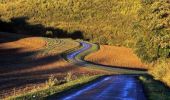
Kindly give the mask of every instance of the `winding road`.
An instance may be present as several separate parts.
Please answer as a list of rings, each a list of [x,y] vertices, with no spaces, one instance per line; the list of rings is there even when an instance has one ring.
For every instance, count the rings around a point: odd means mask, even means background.
[[[113,68],[105,66],[93,64],[89,62],[87,62],[80,58],[83,58],[83,54],[82,56],[81,53],[85,52],[92,48],[93,45],[90,44],[86,42],[80,42],[82,46],[81,49],[66,54],[66,58],[69,62],[87,67],[94,68],[98,68],[104,70],[116,71],[125,72],[129,72],[129,71],[134,75],[118,75],[108,76],[101,79],[87,86],[82,87],[79,89],[69,93],[65,94],[60,97],[56,97],[54,96],[49,100],[146,100],[146,99],[142,86],[138,80],[137,81],[136,77],[139,73],[142,74],[146,73],[145,71],[133,70],[129,69],[117,68]],[[135,72],[136,74],[135,76],[134,74]]]
[[[141,70],[137,69],[123,68],[117,67],[113,67],[102,65],[96,64],[86,61],[84,61],[84,56],[85,58],[86,54],[81,54],[88,51],[90,52],[88,54],[92,52],[94,52],[93,47],[93,46],[97,46],[99,45],[89,43],[87,42],[80,42],[81,46],[82,47],[78,50],[76,50],[72,52],[67,53],[66,56],[66,60],[72,63],[77,64],[81,66],[87,67],[95,69],[98,69],[110,71],[117,72],[125,74],[146,74],[146,71]]]
[[[76,91],[69,94],[64,95],[61,97],[57,98],[57,100],[146,100],[142,87],[138,80],[137,81],[135,76],[123,75],[116,75],[114,76],[110,76],[106,77],[99,81],[97,81],[97,82],[85,87],[83,87]],[[54,97],[53,100],[56,100]]]

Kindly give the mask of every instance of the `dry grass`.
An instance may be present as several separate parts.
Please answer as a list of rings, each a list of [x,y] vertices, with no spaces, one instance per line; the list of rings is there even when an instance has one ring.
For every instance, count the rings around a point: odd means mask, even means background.
[[[75,77],[78,77],[82,75],[93,75],[107,73],[107,72],[89,69],[78,66],[73,65],[61,58],[60,54],[66,50],[73,48],[79,45],[78,43],[71,40],[56,40],[56,44],[53,40],[49,40],[38,37],[31,37],[29,38],[22,38],[22,39],[11,42],[0,43],[0,51],[2,51],[0,54],[0,99],[3,97],[7,97],[11,95],[19,94],[23,92],[27,92],[38,87],[42,88],[41,87],[49,77],[50,75],[54,75],[57,79],[61,80],[66,76],[68,72],[72,72]],[[44,53],[43,55],[41,54]],[[28,57],[31,56],[33,57]]]
[[[140,60],[133,52],[130,48],[121,47],[117,47],[113,46],[102,45],[100,49],[100,50],[85,57],[86,60],[92,62],[100,64],[113,66],[124,67],[132,68],[147,69],[147,68]]]
[[[3,84],[2,83],[0,87],[3,88],[3,91],[0,92],[0,96],[3,97],[7,97],[11,95],[13,96],[19,94],[37,90],[39,88],[44,88],[45,84],[45,81],[48,80],[48,79],[50,75],[54,75],[58,80],[63,80],[66,76],[68,72],[73,72],[71,73],[75,76],[73,77],[79,77],[85,75],[91,75],[104,74],[107,72],[95,70],[91,70],[84,68],[79,67],[81,66],[75,66],[70,64],[62,59],[58,61],[45,65],[37,66],[33,66],[33,68],[30,68],[21,70],[17,70],[10,73],[0,74],[0,76],[4,76],[4,78],[0,79],[1,82],[5,82],[7,81],[9,83]],[[18,80],[20,81],[17,81]],[[20,84],[22,85],[19,85]]]
[[[18,48],[22,48],[23,53],[24,52],[29,51],[34,51],[42,49],[46,44],[46,42],[42,39],[44,38],[34,37],[31,37],[22,39],[12,42],[2,43],[0,44],[0,48],[5,49],[11,49]]]

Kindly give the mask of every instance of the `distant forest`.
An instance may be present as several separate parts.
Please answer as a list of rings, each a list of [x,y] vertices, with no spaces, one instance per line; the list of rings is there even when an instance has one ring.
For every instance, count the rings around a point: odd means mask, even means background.
[[[0,30],[3,31],[19,33],[39,36],[43,36],[63,38],[68,38],[89,40],[90,42],[102,44],[131,47],[142,60],[143,62],[148,63],[151,68],[150,73],[155,76],[155,78],[163,81],[170,86],[170,76],[167,74],[170,73],[170,0],[1,0],[0,3]]]

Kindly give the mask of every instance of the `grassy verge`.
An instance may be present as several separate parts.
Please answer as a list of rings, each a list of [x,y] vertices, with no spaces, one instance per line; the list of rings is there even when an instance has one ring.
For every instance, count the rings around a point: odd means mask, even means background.
[[[148,99],[149,100],[170,100],[170,89],[164,84],[159,81],[155,80],[150,76],[148,75],[143,75],[145,76],[140,76],[139,78],[144,87],[145,93],[146,91],[146,95]]]
[[[86,61],[84,61],[84,63],[87,62],[86,67],[87,68],[96,69],[108,71],[113,73],[114,74],[122,74],[120,73],[125,74],[143,74],[147,73],[147,72],[135,70],[117,69],[119,68],[117,68],[113,70],[113,69],[114,68],[110,67],[105,66],[107,67],[101,67],[94,63]],[[85,42],[91,45],[92,46],[88,49],[82,52],[77,55],[76,56],[75,58],[76,60],[82,62],[80,61],[84,60],[85,56],[87,56],[89,54],[99,50],[101,48],[96,44],[92,44],[94,43]],[[66,55],[68,55],[70,53],[83,48],[81,45],[80,46],[69,51],[65,51],[67,52],[63,53],[63,57],[70,62],[72,62],[71,60],[67,59]],[[77,65],[81,65],[82,67],[82,63],[78,64],[80,63],[76,63]],[[92,64],[87,64],[90,63]]]
[[[67,59],[67,55],[72,52],[76,51],[82,48],[84,48],[80,45],[72,49],[67,50],[60,55],[66,60],[68,60],[70,59]],[[79,44],[80,44],[80,43],[79,42]]]
[[[99,64],[111,66],[115,66],[123,68],[138,69],[140,70],[147,69],[147,68],[141,61],[137,56],[138,55],[135,55],[132,49],[124,47],[111,46],[107,45],[101,45],[99,50],[97,52],[90,54],[85,57],[85,60],[88,61]],[[128,56],[128,60],[127,58]]]
[[[75,80],[69,82],[61,85],[55,86],[55,85],[49,88],[44,89],[37,91],[32,92],[19,95],[18,96],[10,97],[7,99],[14,100],[37,100],[42,99],[49,96],[56,94],[57,95],[59,93],[67,91],[72,88],[82,86],[80,85],[86,84],[102,76],[100,75],[97,75],[93,76],[85,76]]]
[[[93,44],[88,42],[86,43],[91,44],[92,47],[91,48],[87,50],[82,52],[76,56],[76,59],[83,59],[84,61],[85,56],[87,56],[89,54],[99,50],[100,48],[97,44]]]
[[[120,70],[122,69],[115,69],[114,71],[112,67],[106,67],[108,66],[102,67],[96,66],[94,65],[99,65],[101,64],[97,64],[92,62],[86,61],[87,62],[93,64],[95,64],[93,65],[95,66],[91,65],[87,67],[94,69],[106,70],[111,72],[115,74],[145,74],[145,72],[143,71],[139,71],[141,70],[137,71],[139,70],[128,70],[124,69]],[[76,56],[76,59],[80,60],[78,59],[80,59],[84,60],[85,56],[89,55],[90,54],[99,50],[100,48],[100,46],[99,45],[87,42],[87,43],[91,44],[91,48],[87,50],[82,52]]]

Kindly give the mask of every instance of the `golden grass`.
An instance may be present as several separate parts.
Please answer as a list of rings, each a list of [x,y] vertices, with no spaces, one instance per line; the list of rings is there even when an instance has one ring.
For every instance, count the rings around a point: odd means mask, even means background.
[[[16,56],[16,58],[9,60],[9,63],[11,63],[11,65],[1,65],[0,74],[0,81],[2,82],[0,85],[0,90],[1,88],[0,95],[0,99],[11,95],[20,94],[23,92],[25,93],[30,91],[38,87],[42,87],[46,80],[48,80],[49,76],[53,75],[59,80],[64,78],[68,72],[72,72],[74,76],[78,77],[82,75],[92,75],[108,73],[108,72],[84,68],[80,66],[76,66],[69,63],[63,59],[61,58],[60,53],[64,52],[64,51],[75,47],[79,45],[78,43],[71,40],[61,40],[60,43],[56,44],[53,47],[49,46],[47,41],[44,41],[45,39],[38,37],[32,37],[28,38],[25,38],[18,40],[12,42],[0,43],[0,50],[4,51],[0,54],[1,55],[5,56],[5,54],[9,55],[10,53],[10,57]],[[20,54],[30,52],[36,52],[39,50],[49,49],[47,48],[52,48],[52,50],[50,49],[46,51],[50,52],[45,55],[38,54],[38,56],[34,56],[36,57],[30,59],[28,58],[26,63],[22,60],[26,59],[18,58]],[[22,61],[12,64],[11,61],[12,60],[16,61],[15,60],[18,59]],[[12,52],[7,50],[18,48],[17,52],[15,51]],[[47,60],[41,60],[43,59],[47,59]],[[5,58],[3,59],[7,59],[9,58]],[[49,61],[48,58],[50,59]]]
[[[46,42],[42,39],[44,38],[36,37],[28,37],[30,38],[25,38],[12,42],[1,43],[0,46],[0,48],[4,49],[8,49],[21,48],[21,50],[25,52],[28,51],[34,51],[42,49],[46,44]]]
[[[26,20],[26,22],[28,22],[27,28],[22,27],[22,29],[18,30],[17,28],[16,32],[24,30],[20,33],[31,31],[31,33],[33,33],[38,34],[38,33],[42,34],[41,30],[37,33],[37,28],[33,25],[40,24],[41,24],[46,27],[52,27],[55,29],[62,29],[71,33],[78,30],[79,31],[83,32],[83,37],[84,35],[85,39],[89,39],[94,42],[99,42],[105,37],[107,38],[106,42],[110,44],[127,44],[133,42],[133,39],[130,39],[132,35],[133,27],[133,23],[137,18],[136,19],[138,9],[141,7],[140,0],[95,0],[97,1],[91,0],[69,0],[69,2],[66,0],[50,0],[46,2],[41,1],[37,0],[3,0],[0,4],[0,11],[1,19],[9,21],[11,18],[19,20],[19,19],[22,20],[21,16],[24,16],[30,19]],[[117,39],[113,39],[109,40],[110,37],[115,38]],[[14,27],[18,27],[16,24]],[[33,30],[28,30],[31,28]],[[19,26],[23,24],[21,22],[21,24]]]
[[[50,75],[54,75],[58,80],[62,80],[66,76],[68,72],[72,72],[75,78],[76,77],[82,76],[85,75],[91,75],[104,74],[108,73],[104,71],[92,70],[78,66],[72,65],[65,61],[66,60],[60,59],[62,60],[56,61],[56,62],[45,65],[39,66],[35,66],[32,68],[20,70],[17,70],[10,73],[0,74],[0,76],[4,76],[7,78],[0,79],[0,80],[6,82],[4,81],[8,81],[10,82],[2,85],[1,86],[1,87],[6,86],[7,88],[9,84],[9,88],[11,84],[14,85],[18,83],[24,83],[20,86],[15,86],[11,88],[8,89],[8,88],[0,92],[0,99],[1,97],[5,98],[11,96],[18,95],[16,94],[26,93],[28,92],[37,90],[45,87],[45,80],[49,80],[48,79]],[[29,82],[30,81],[35,81],[35,83],[25,83],[25,80]],[[13,80],[20,80],[14,82]],[[41,80],[44,80],[42,83]],[[38,75],[35,73],[39,73]]]
[[[123,47],[119,47],[113,46],[102,45],[100,49],[100,50],[85,57],[85,60],[100,64],[114,66],[123,67],[134,68],[147,69],[147,68],[140,60],[133,52],[132,49]]]

